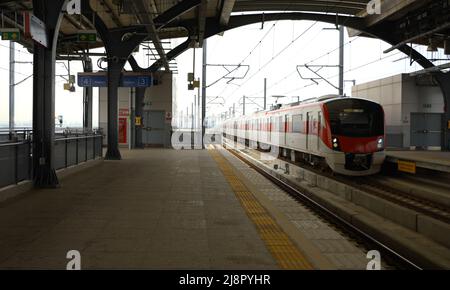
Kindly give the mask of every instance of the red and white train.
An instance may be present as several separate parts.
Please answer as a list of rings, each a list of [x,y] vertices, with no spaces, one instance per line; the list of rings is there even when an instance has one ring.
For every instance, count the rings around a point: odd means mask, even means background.
[[[384,145],[385,141],[384,124],[385,119],[382,106],[374,102],[365,99],[345,97],[331,95],[322,97],[310,102],[303,102],[296,106],[284,107],[271,111],[258,112],[253,115],[230,119],[223,123],[223,137],[249,145],[253,144],[261,148],[274,147],[284,155],[297,160],[301,158],[315,165],[328,165],[334,172],[346,175],[359,176],[370,175],[378,173],[385,158]]]

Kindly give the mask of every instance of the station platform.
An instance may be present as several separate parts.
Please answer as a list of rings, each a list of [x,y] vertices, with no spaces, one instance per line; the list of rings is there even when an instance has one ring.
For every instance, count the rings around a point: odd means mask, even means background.
[[[65,269],[68,262],[67,252],[73,250],[81,252],[81,269],[365,269],[367,261],[364,252],[308,210],[286,195],[274,185],[224,150],[190,150],[146,149],[130,151],[122,150],[122,161],[103,161],[96,165],[75,173],[62,180],[60,188],[52,189],[32,190],[18,197],[0,203],[0,269]]]
[[[414,173],[416,167],[426,169],[432,170],[440,172],[450,173],[450,152],[436,151],[403,150],[386,150],[386,159],[388,162],[395,163],[403,162],[406,172]]]

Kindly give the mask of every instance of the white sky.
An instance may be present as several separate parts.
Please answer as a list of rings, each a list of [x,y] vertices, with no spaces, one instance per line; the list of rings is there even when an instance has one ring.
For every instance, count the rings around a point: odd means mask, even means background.
[[[279,21],[266,23],[263,30],[260,23],[226,32],[223,36],[214,36],[208,40],[208,64],[250,65],[250,69],[244,79],[236,79],[229,84],[224,79],[207,89],[207,97],[223,97],[226,101],[225,105],[215,104],[208,105],[208,114],[219,114],[225,111],[235,103],[238,104],[243,95],[254,97],[263,97],[263,79],[267,77],[268,95],[284,95],[289,97],[279,102],[291,102],[297,99],[291,96],[299,96],[304,99],[337,92],[322,80],[318,85],[312,85],[311,81],[301,79],[296,71],[296,65],[303,65],[320,56],[324,56],[309,65],[336,65],[338,61],[338,30],[322,30],[333,25],[303,21]],[[378,40],[359,37],[349,39],[346,33],[345,46],[345,80],[356,80],[357,84],[397,74],[422,69],[417,64],[409,65],[409,59],[399,52],[395,51],[387,55],[382,52],[390,46]],[[82,88],[78,88],[74,94],[63,90],[64,79],[56,76],[56,116],[63,115],[65,126],[82,126]],[[198,91],[187,91],[187,73],[193,70],[192,48],[177,58],[179,72],[176,76],[177,89],[175,101],[179,112],[191,104]],[[0,72],[0,127],[7,126],[8,121],[9,57],[9,42],[0,41]],[[16,86],[16,126],[31,125],[32,111],[32,78]],[[32,64],[16,64],[16,83],[32,73]],[[208,66],[207,85],[223,76],[225,72],[224,68]],[[16,45],[16,60],[23,62],[32,61],[32,56],[19,45]],[[325,68],[320,71],[323,76],[331,77],[330,82],[337,84],[338,68]],[[201,49],[196,49],[196,78],[201,77]],[[71,62],[71,73],[75,74],[82,69],[80,62]],[[56,63],[57,74],[68,74],[65,68],[62,64]],[[137,58],[142,65],[147,64],[142,48]],[[247,114],[259,108],[247,101]],[[352,83],[348,82],[345,88],[346,93],[350,95]],[[96,124],[98,107],[94,105],[94,124]],[[431,57],[430,53],[425,52],[425,46],[418,49]],[[243,67],[234,76],[243,75]],[[262,98],[252,100],[262,105]],[[241,112],[243,107],[236,105],[236,111]],[[441,51],[433,57],[443,58]],[[173,41],[174,45],[185,40],[180,39]],[[268,105],[274,103],[275,99],[268,99]],[[302,69],[302,73],[312,76]],[[94,60],[94,69],[98,69]],[[94,103],[98,100],[95,96]],[[335,50],[329,54],[325,53]]]

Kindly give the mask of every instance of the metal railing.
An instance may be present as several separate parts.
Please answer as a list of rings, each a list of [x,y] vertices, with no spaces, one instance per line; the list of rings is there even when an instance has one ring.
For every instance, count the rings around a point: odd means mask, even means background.
[[[102,157],[102,147],[103,135],[99,134],[92,134],[94,135],[70,136],[55,139],[55,169],[60,169],[70,167],[89,160],[95,159],[98,157]]]
[[[66,132],[62,134],[57,134],[54,143],[54,165],[56,170],[69,167],[74,166],[87,161],[102,157],[103,153],[102,145],[103,139],[103,134],[99,131],[90,131],[92,132],[82,134],[78,133]],[[31,179],[33,175],[32,172],[32,157],[33,159],[32,145],[33,141],[32,134],[28,129],[26,139],[17,141],[0,142],[0,188],[10,185],[17,184],[22,181]]]
[[[7,142],[16,142],[24,140],[28,140],[31,136],[32,132],[32,130],[28,128],[26,128],[20,129],[18,128],[13,130],[5,129],[0,129],[0,143]]]
[[[0,144],[0,188],[6,186],[19,183],[21,181],[25,180],[30,179],[32,175],[31,152],[31,143],[28,139],[24,141]]]

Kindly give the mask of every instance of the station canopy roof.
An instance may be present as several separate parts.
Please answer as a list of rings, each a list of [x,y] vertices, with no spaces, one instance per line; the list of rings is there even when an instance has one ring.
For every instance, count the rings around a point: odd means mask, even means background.
[[[399,44],[403,42],[427,44],[434,40],[436,46],[443,47],[450,34],[449,4],[448,0],[381,0],[382,8],[381,14],[369,14],[367,10],[368,0],[207,0],[89,0],[91,8],[99,15],[108,28],[112,30],[136,26],[148,26],[149,39],[154,43],[164,39],[182,37],[194,37],[201,44],[203,39],[212,36],[207,33],[210,25],[226,27],[234,16],[245,14],[261,14],[299,12],[318,15],[331,15],[351,17],[361,20],[362,30],[354,29],[348,30],[351,35],[362,34],[366,36],[374,36],[369,31],[377,31],[377,36],[384,36],[393,44]],[[89,16],[72,15],[64,14],[63,20],[60,31],[60,51],[79,51],[85,47],[75,42],[74,35],[83,30],[95,30],[95,25]],[[28,0],[16,1],[0,1],[0,6],[4,27],[11,26],[22,28],[21,11],[32,11],[32,1]],[[91,47],[102,47],[101,38],[97,43],[91,45]],[[32,47],[31,43],[23,39],[22,44]],[[158,23],[162,18],[164,23]]]

